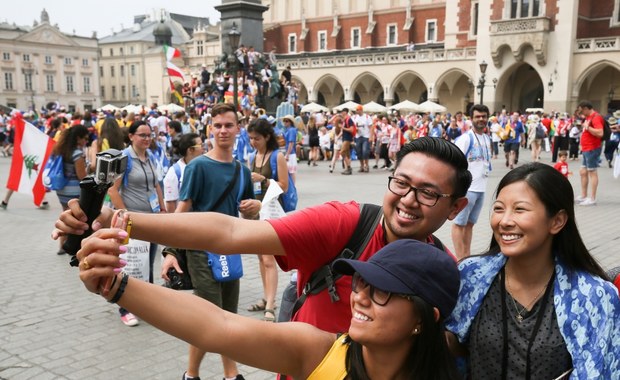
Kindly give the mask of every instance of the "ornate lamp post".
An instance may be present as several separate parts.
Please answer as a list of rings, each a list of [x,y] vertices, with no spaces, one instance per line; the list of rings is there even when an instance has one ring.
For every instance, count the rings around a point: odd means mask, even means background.
[[[233,22],[232,28],[228,34],[229,42],[231,49],[231,54],[228,59],[229,64],[233,71],[232,75],[233,77],[233,102],[236,112],[238,109],[238,89],[237,66],[237,58],[235,53],[239,45],[241,34],[237,30],[236,25],[237,24]]]
[[[481,73],[481,77],[479,78],[478,87],[478,91],[480,95],[480,104],[483,104],[483,98],[484,88],[486,81],[485,74],[488,64],[483,60],[479,65]]]

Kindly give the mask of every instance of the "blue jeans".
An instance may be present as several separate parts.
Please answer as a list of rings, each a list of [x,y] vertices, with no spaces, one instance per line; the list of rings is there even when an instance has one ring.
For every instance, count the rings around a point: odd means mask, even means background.
[[[599,166],[599,161],[602,149],[601,147],[588,151],[582,152],[583,159],[581,166],[586,168],[589,171],[595,171]]]
[[[356,151],[358,159],[363,160],[368,160],[370,155],[370,148],[369,139],[366,137],[361,137],[361,136],[356,138]]]

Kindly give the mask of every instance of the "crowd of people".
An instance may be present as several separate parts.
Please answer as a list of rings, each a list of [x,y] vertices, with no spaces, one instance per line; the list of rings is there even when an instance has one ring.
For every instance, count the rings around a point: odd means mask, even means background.
[[[367,114],[362,110],[283,116],[279,121],[259,109],[248,114],[226,102],[195,112],[168,115],[154,106],[138,115],[119,113],[23,115],[54,139],[71,180],[66,189],[56,192],[64,208],[52,236],[61,240],[68,234],[80,234],[89,229],[73,188],[93,168],[95,153],[111,148],[122,150],[130,158],[126,172],[109,190],[109,204],[96,221],[97,231],[84,241],[78,253],[80,276],[87,289],[118,305],[123,323],[135,327],[139,318],[189,343],[189,361],[183,379],[199,379],[201,360],[207,352],[221,353],[225,379],[242,379],[236,361],[295,378],[323,379],[328,378],[458,379],[466,372],[473,378],[620,378],[620,298],[609,277],[584,246],[577,228],[574,206],[596,204],[596,172],[603,145],[614,155],[620,135],[617,115],[600,116],[588,101],[580,103],[576,113],[490,113],[486,105],[474,105],[468,114]],[[311,166],[330,159],[329,171],[341,164],[344,175],[351,175],[357,160],[360,174],[369,172],[371,168],[389,170],[380,218],[370,221],[369,236],[353,259],[340,253],[364,221],[362,206],[354,201],[325,203],[275,219],[259,220],[260,202],[271,182],[286,191],[301,159]],[[185,248],[188,271],[198,298],[138,280],[120,272],[128,263],[118,256],[126,251],[127,236],[149,242],[149,282],[153,282],[153,262],[159,245]],[[250,309],[263,311],[263,321],[238,316],[239,279],[222,283],[215,278],[204,250],[223,255],[258,253],[265,297]],[[301,295],[315,272],[324,272],[326,264],[331,277],[325,277],[326,289],[308,296],[291,318],[299,323],[274,324],[276,299],[277,269],[297,272],[297,293]],[[504,161],[510,171],[500,182],[492,201],[490,224],[493,233],[487,254],[470,257],[471,231],[480,211],[492,165]],[[581,195],[576,197],[561,163],[577,157],[582,154]],[[452,235],[455,250],[452,254],[433,233],[449,220],[454,220]],[[168,280],[169,270],[183,271],[173,250],[162,261],[161,277]],[[558,168],[540,162],[540,149],[551,149]],[[532,162],[519,164],[519,151],[529,147]],[[609,142],[602,142],[605,120],[613,128]],[[573,138],[580,144],[575,156],[570,148]],[[3,117],[1,125],[10,132],[10,121]]]

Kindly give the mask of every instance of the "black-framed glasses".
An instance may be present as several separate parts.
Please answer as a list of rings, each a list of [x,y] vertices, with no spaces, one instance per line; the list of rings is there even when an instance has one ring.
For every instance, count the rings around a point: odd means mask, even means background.
[[[373,302],[379,306],[385,306],[389,301],[393,293],[381,290],[369,284],[363,279],[359,273],[355,272],[352,277],[352,290],[354,293],[358,293],[367,287],[369,287],[369,296],[372,302]],[[411,296],[402,294],[395,294],[398,296],[406,299],[411,301],[413,299]]]
[[[416,201],[421,204],[430,207],[435,206],[440,198],[447,198],[453,196],[450,194],[443,194],[427,189],[414,187],[407,182],[397,177],[389,176],[388,179],[388,189],[396,195],[403,197],[407,196],[412,191],[413,191]]]
[[[135,134],[135,136],[137,136],[144,140],[153,138],[152,134],[148,133],[142,133],[138,134]]]

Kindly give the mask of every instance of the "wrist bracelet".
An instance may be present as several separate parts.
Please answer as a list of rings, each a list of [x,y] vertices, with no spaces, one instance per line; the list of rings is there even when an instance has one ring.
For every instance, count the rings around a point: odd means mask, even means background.
[[[123,272],[121,281],[119,287],[113,297],[108,302],[113,304],[118,302],[122,296],[125,290],[125,288],[128,282],[129,277],[127,273]]]

